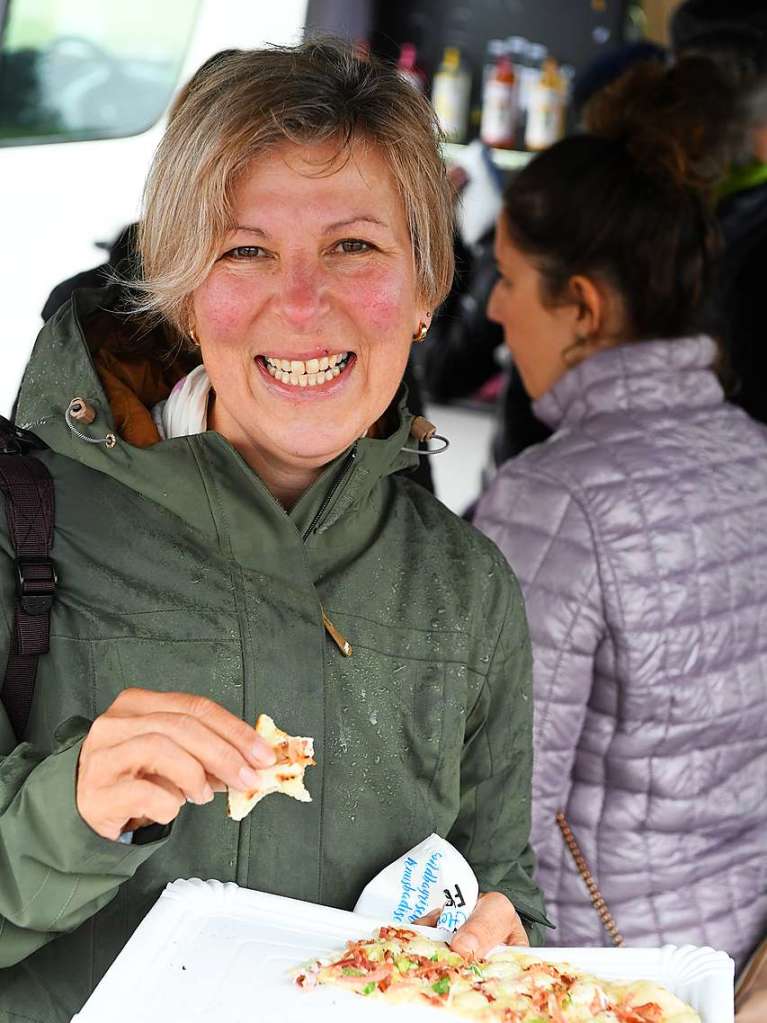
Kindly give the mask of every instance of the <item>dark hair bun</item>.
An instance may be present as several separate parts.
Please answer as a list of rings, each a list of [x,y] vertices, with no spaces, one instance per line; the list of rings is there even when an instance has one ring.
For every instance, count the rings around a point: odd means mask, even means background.
[[[706,57],[689,56],[667,68],[655,60],[640,63],[592,98],[584,110],[584,125],[591,134],[622,142],[640,169],[673,187],[710,191],[724,176],[731,161],[733,127],[736,122],[737,106],[733,90],[715,64]]]

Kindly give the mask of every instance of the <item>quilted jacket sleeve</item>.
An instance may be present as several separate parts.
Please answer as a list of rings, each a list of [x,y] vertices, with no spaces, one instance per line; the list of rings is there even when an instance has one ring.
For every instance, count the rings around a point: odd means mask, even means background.
[[[475,524],[498,544],[520,580],[526,604],[534,657],[534,747],[532,844],[539,862],[538,877],[545,891],[554,896],[553,888],[564,847],[555,820],[556,811],[567,804],[575,755],[591,692],[596,652],[605,629],[597,557],[589,521],[578,498],[559,480],[519,466],[516,460],[506,464],[478,505]]]
[[[74,929],[112,899],[120,887],[166,839],[131,845],[109,841],[96,834],[78,814],[75,795],[76,770],[82,738],[90,724],[82,718],[71,719],[62,726],[50,751],[38,749],[27,743],[17,744],[5,712],[0,703],[0,970],[19,962],[59,934]],[[0,676],[4,675],[10,641],[14,601],[12,578],[7,556],[0,550]]]
[[[461,770],[461,811],[448,839],[461,850],[475,871],[481,892],[498,891],[506,895],[518,911],[533,945],[544,943],[548,921],[541,892],[533,880],[534,859],[529,843],[530,826],[532,749],[532,686],[530,645],[521,591],[498,554],[493,552],[499,563],[495,575],[503,578],[507,606],[494,609],[490,614],[502,613],[500,630],[485,680],[467,719]]]

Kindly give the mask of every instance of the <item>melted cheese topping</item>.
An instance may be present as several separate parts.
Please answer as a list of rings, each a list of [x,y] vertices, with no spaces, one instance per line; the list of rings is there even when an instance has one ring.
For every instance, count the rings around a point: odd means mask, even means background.
[[[568,964],[543,962],[528,954],[507,950],[488,960],[467,961],[449,949],[445,943],[433,941],[404,928],[382,927],[375,939],[349,942],[344,953],[333,962],[317,961],[297,975],[296,982],[304,989],[328,984],[343,987],[358,994],[394,1002],[426,1002],[469,1020],[505,1023],[701,1023],[697,1013],[664,988],[648,981],[618,983],[599,980]]]

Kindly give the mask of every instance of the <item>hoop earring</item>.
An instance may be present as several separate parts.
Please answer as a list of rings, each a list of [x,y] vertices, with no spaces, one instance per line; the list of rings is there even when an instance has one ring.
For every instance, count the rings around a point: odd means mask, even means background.
[[[416,344],[424,341],[427,335],[429,328],[428,322],[420,321],[419,328],[416,334],[412,335],[412,339]]]

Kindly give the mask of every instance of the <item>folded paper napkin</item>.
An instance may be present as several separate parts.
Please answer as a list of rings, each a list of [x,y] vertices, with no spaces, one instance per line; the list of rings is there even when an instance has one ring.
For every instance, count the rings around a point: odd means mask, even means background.
[[[436,909],[442,910],[437,925],[446,940],[466,921],[476,905],[478,897],[478,883],[472,868],[460,853],[448,842],[436,834],[432,834],[384,869],[367,884],[355,905],[354,912],[404,926],[415,921]]]

